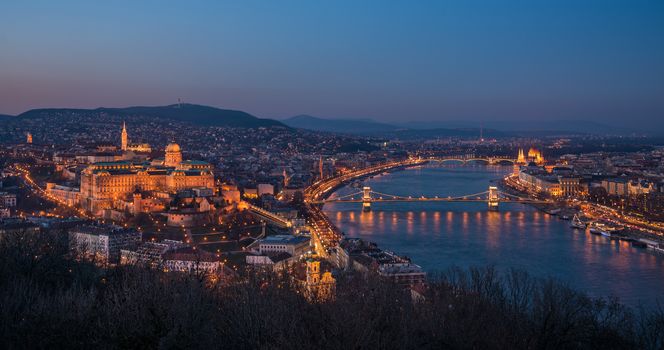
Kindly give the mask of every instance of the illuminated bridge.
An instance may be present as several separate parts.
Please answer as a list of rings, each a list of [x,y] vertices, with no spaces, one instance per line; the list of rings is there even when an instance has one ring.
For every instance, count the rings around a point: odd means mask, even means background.
[[[490,186],[488,190],[483,192],[459,196],[437,196],[431,197],[419,196],[419,197],[388,194],[372,191],[370,187],[364,187],[362,191],[357,192],[338,197],[312,202],[312,204],[337,203],[362,203],[363,210],[369,211],[371,207],[371,203],[380,202],[484,202],[488,204],[489,210],[497,210],[499,203],[514,203],[537,204],[551,203],[547,201],[517,196],[499,191],[495,186]]]
[[[491,165],[505,163],[517,164],[518,160],[519,159],[515,159],[497,156],[479,157],[471,154],[469,155],[465,155],[445,156],[422,158],[431,162],[460,162],[464,163],[473,162],[480,162],[487,163]]]

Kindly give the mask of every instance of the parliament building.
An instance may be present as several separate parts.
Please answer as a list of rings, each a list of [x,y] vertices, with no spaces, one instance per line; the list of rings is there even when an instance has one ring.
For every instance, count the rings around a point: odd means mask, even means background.
[[[166,147],[164,160],[158,159],[142,162],[122,161],[94,163],[86,168],[81,175],[80,195],[81,205],[84,209],[96,214],[103,210],[112,208],[114,201],[130,199],[134,193],[151,191],[173,193],[181,190],[199,187],[214,188],[214,178],[211,164],[202,161],[188,160],[183,160],[180,146],[174,142]],[[126,150],[127,141],[126,130],[123,125],[122,144]]]

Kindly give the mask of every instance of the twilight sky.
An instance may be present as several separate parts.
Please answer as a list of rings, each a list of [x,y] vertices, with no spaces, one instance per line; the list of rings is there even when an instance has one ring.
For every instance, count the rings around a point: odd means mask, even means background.
[[[569,0],[357,1],[69,1],[36,1],[6,0],[0,6],[0,113],[16,114],[37,107],[112,107],[172,104],[180,98],[187,102],[244,110],[262,117],[284,117],[304,113],[326,117],[368,117],[383,121],[452,120],[588,119],[623,125],[634,122],[664,124],[664,0]]]

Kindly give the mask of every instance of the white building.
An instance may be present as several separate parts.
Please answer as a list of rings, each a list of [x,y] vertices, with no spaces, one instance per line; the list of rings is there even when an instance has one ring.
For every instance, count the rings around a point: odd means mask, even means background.
[[[117,226],[109,225],[86,225],[73,228],[69,232],[69,244],[70,250],[82,258],[91,260],[99,264],[114,263],[119,262],[121,249],[133,249],[141,240],[141,233],[130,229],[124,229]]]
[[[258,184],[257,189],[257,193],[259,197],[263,195],[274,195],[274,186],[270,184]]]
[[[16,194],[5,192],[0,192],[0,206],[3,206],[7,208],[14,207],[16,207]]]
[[[262,255],[266,255],[284,252],[289,254],[292,256],[298,256],[303,254],[310,250],[310,238],[305,236],[277,235],[269,236],[264,239],[259,240],[250,245],[248,249],[253,249]]]

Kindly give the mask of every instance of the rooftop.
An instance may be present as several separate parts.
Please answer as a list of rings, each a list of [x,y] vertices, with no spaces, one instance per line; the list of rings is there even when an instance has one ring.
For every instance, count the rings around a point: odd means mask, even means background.
[[[294,245],[304,243],[309,241],[311,238],[303,236],[279,235],[275,235],[273,236],[269,236],[261,240],[261,243],[272,244],[279,244]]]

